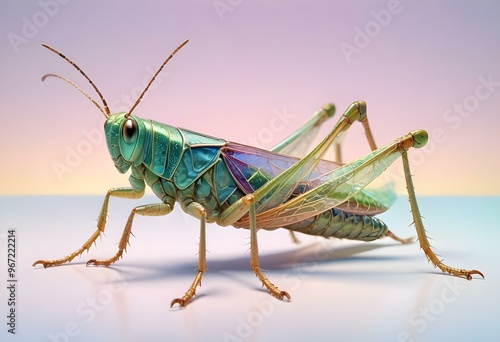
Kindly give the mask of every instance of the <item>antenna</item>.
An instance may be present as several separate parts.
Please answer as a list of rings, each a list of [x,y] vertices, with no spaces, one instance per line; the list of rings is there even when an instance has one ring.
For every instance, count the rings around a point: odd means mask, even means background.
[[[50,76],[59,78],[65,81],[76,88],[96,105],[105,116],[106,118],[109,117],[110,113],[108,106],[103,96],[98,88],[79,66],[60,52],[54,48],[46,44],[42,44],[42,46],[57,54],[69,63],[74,67],[87,79],[99,96],[105,108],[102,108],[84,91],[74,83],[67,79],[61,76],[54,74],[47,74],[42,77],[42,81],[44,81],[46,77]]]
[[[140,102],[144,95],[163,68],[168,62],[183,46],[187,44],[189,40],[186,40],[180,44],[167,58],[163,63],[155,74],[150,81],[134,104],[129,111],[125,116],[127,119],[131,114],[132,112]]]
[[[44,82],[47,77],[55,77],[67,82],[78,90],[90,100],[104,115],[106,118],[109,117],[109,113],[107,113],[101,108],[97,102],[93,99],[82,89],[73,82],[62,76],[55,74],[47,74],[42,77],[42,82],[43,80]]]

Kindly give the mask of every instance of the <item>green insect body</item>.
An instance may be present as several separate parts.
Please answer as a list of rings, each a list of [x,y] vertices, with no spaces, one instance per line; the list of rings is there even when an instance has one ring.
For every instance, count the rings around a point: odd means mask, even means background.
[[[107,120],[105,126],[106,139],[109,151],[116,168],[123,174],[131,168],[130,184],[135,191],[139,192],[144,191],[146,183],[161,201],[172,206],[177,202],[185,204],[190,201],[195,201],[203,204],[208,211],[207,216],[207,222],[214,222],[219,213],[244,195],[230,176],[229,172],[220,158],[220,149],[224,146],[225,141],[149,120],[142,119],[135,116],[125,117],[126,113],[111,115]]]
[[[91,97],[72,82],[61,76],[48,74],[64,80],[75,87],[94,103],[107,119],[104,127],[108,149],[115,166],[121,174],[130,171],[129,188],[111,188],[105,196],[95,232],[81,247],[65,257],[53,260],[39,260],[34,263],[49,267],[68,262],[90,248],[104,230],[110,197],[137,199],[143,196],[146,186],[150,187],[161,202],[135,207],[130,213],[115,255],[105,260],[90,259],[86,265],[108,266],[121,258],[127,246],[135,215],[152,216],[168,215],[177,201],[184,211],[200,220],[200,238],[197,275],[185,295],[172,301],[171,305],[185,306],[193,297],[206,269],[205,223],[215,222],[222,226],[231,226],[250,229],[250,266],[262,283],[272,295],[280,299],[290,299],[290,295],[272,284],[260,269],[257,239],[257,229],[273,230],[280,228],[288,229],[295,241],[295,232],[312,235],[370,241],[387,236],[404,243],[412,239],[398,239],[376,215],[387,210],[394,201],[395,194],[386,188],[372,189],[365,188],[398,158],[402,158],[411,208],[420,246],[429,260],[444,272],[471,279],[473,274],[483,275],[479,271],[454,268],[443,263],[432,250],[425,232],[416,200],[407,155],[408,149],[423,147],[428,140],[427,133],[421,130],[413,131],[377,149],[366,117],[366,104],[362,101],[355,102],[348,107],[328,135],[308,153],[303,152],[321,124],[334,115],[334,105],[327,105],[314,114],[312,118],[288,138],[269,150],[259,149],[141,118],[131,114],[162,68],[187,41],[185,41],[166,59],[128,113],[111,114],[101,93],[87,75],[73,62],[53,48],[43,45],[69,62],[89,81],[99,95],[104,107],[100,107]],[[341,163],[339,138],[355,121],[363,124],[372,152],[348,164]],[[330,146],[336,147],[337,162],[322,159]]]
[[[246,194],[240,188],[223,160],[224,149],[229,144],[225,141],[205,135],[132,116],[126,118],[126,113],[110,115],[105,124],[106,139],[109,151],[116,168],[122,173],[132,170],[129,181],[135,192],[143,192],[147,184],[162,202],[168,203],[173,207],[176,202],[187,204],[193,201],[202,204],[207,211],[206,222],[216,222],[218,215]],[[282,228],[306,234],[369,241],[377,239],[387,232],[387,226],[379,219],[371,215],[358,215],[348,211],[333,208],[314,216]],[[252,182],[256,190],[276,175],[254,166],[249,178],[258,174],[258,183]],[[262,150],[251,148],[255,158],[272,158],[272,155]],[[286,159],[291,166],[297,160],[276,154],[274,159]],[[239,146],[232,144],[233,150]]]

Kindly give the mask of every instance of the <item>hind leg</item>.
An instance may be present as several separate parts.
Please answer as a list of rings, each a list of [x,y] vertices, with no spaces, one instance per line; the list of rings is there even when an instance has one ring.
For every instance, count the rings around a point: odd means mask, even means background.
[[[385,233],[385,236],[392,238],[394,240],[403,244],[406,244],[412,242],[414,238],[412,237],[404,239],[399,237],[393,233],[389,230]]]
[[[410,205],[415,227],[417,232],[418,240],[421,248],[424,252],[428,260],[432,262],[434,266],[438,268],[443,272],[453,275],[463,277],[469,280],[471,280],[474,273],[484,278],[484,275],[479,271],[474,269],[472,270],[461,269],[449,266],[443,263],[432,250],[422,221],[420,211],[417,202],[410,170],[409,163],[406,151],[403,151],[401,155],[402,157],[405,176]]]

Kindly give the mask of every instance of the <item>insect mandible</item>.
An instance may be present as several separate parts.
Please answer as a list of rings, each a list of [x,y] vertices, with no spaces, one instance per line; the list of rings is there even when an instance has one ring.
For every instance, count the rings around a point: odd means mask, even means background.
[[[273,230],[279,228],[288,229],[295,240],[294,231],[318,236],[370,241],[387,236],[405,244],[412,239],[397,238],[376,215],[387,210],[393,202],[394,196],[382,189],[368,189],[364,188],[400,156],[402,160],[410,205],[419,243],[428,260],[445,273],[470,279],[475,274],[485,277],[480,271],[455,268],[444,264],[431,249],[421,218],[412,181],[407,153],[410,148],[421,148],[429,139],[425,131],[417,130],[403,136],[380,148],[375,145],[368,121],[365,101],[356,101],[349,106],[326,137],[308,153],[301,152],[319,126],[336,112],[334,105],[326,105],[314,114],[311,119],[289,137],[271,149],[265,150],[232,142],[138,117],[131,114],[166,63],[189,41],[185,40],[168,56],[129,111],[111,114],[104,98],[97,87],[79,66],[55,49],[47,45],[42,45],[57,54],[73,66],[89,81],[101,100],[102,107],[73,82],[59,75],[47,74],[42,79],[50,76],[60,78],[75,87],[91,101],[106,116],[105,135],[108,149],[114,164],[120,173],[131,171],[129,178],[130,187],[108,189],[97,222],[97,229],[82,246],[63,258],[52,260],[38,260],[33,265],[42,265],[46,268],[69,262],[89,248],[104,231],[110,197],[137,199],[143,197],[147,184],[159,199],[160,203],[137,206],[130,213],[120,240],[116,254],[105,260],[90,259],[86,265],[109,266],[121,258],[129,240],[135,215],[158,216],[169,214],[177,201],[185,212],[200,220],[200,237],[197,274],[185,294],[172,300],[171,305],[186,306],[193,297],[206,269],[206,251],[205,224],[215,222],[222,226],[231,226],[250,229],[250,267],[269,292],[277,298],[290,300],[290,295],[273,284],[260,269],[257,236],[257,229]],[[357,121],[362,123],[371,149],[370,153],[350,163],[344,164],[340,161],[340,149],[339,136]],[[337,146],[337,162],[322,159],[330,146]]]

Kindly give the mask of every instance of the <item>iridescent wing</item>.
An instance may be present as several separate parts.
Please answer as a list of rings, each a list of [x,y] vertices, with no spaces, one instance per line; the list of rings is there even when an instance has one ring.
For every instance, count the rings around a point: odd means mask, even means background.
[[[269,181],[276,177],[299,161],[299,158],[292,157],[240,144],[229,142],[221,150],[221,155],[236,182],[245,193],[253,193]],[[320,178],[343,165],[340,163],[324,160],[320,160],[314,168],[304,177],[293,182],[292,194],[297,195],[306,191],[315,186],[314,183],[320,182]]]
[[[334,207],[343,208],[361,205],[363,212],[379,211],[391,205],[394,197],[390,195],[384,195],[381,191],[365,190],[364,187],[376,178],[396,159],[401,155],[398,146],[401,141],[397,140],[372,152],[365,156],[349,164],[342,166],[310,182],[315,185],[304,193],[291,197],[288,201],[260,213],[256,215],[257,224],[259,228],[276,228],[302,221]],[[238,221],[238,226],[248,227],[248,216],[245,216]]]
[[[221,150],[221,155],[239,188],[246,194],[253,193],[265,184],[299,161],[299,159],[236,143],[228,143]],[[337,207],[342,210],[356,214],[375,215],[388,209],[395,199],[392,189],[385,187],[378,189],[365,189],[361,187],[349,199],[338,203]],[[294,180],[291,194],[286,197],[283,202],[301,195],[328,182],[332,185],[333,171],[342,167],[342,163],[324,160],[320,160],[309,174],[301,179]]]
[[[379,149],[353,163],[339,167],[339,164],[322,160],[326,151],[354,122],[362,117],[364,107],[354,102],[344,113],[331,131],[314,149],[301,159],[297,159],[242,145],[229,143],[221,149],[221,155],[231,173],[246,193],[251,194],[251,198],[246,196],[231,205],[219,218],[220,223],[249,227],[248,210],[250,202],[259,228],[268,227],[280,227],[309,218],[336,206],[345,206],[354,208],[358,211],[373,213],[385,210],[386,203],[372,193],[364,192],[363,188],[375,178],[393,161],[384,156],[390,147]],[[366,173],[367,177],[358,177]],[[325,201],[326,205],[320,204]],[[347,203],[351,198],[352,202]]]

